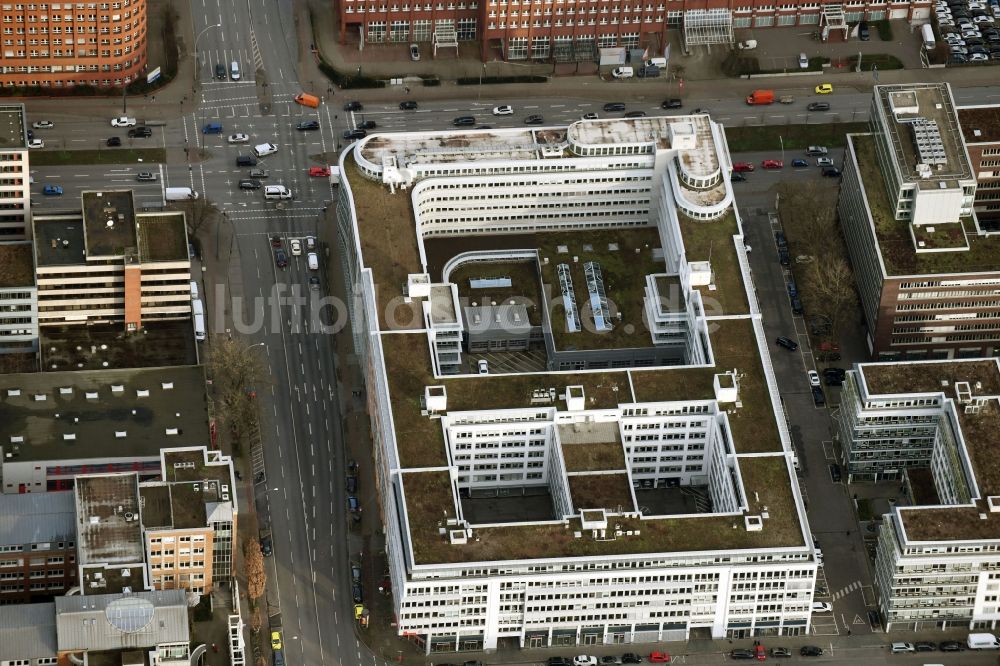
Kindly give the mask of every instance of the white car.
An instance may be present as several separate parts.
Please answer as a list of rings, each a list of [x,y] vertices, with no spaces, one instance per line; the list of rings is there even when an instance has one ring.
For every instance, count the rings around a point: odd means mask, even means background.
[[[973,53],[969,55],[969,62],[980,62],[987,61],[991,58],[983,53]]]
[[[420,60],[421,58],[418,44],[414,43],[409,45],[409,51],[411,60],[415,62]]]
[[[830,167],[834,166],[833,159],[828,157],[817,158],[817,167]]]
[[[809,370],[807,374],[808,376],[810,386],[816,387],[821,386],[820,377],[817,371],[813,370]]]
[[[809,65],[809,61],[807,55],[804,53],[800,53],[798,59],[798,64],[801,69],[808,69]]]
[[[54,124],[50,121],[44,120],[39,121],[35,121],[32,126],[35,129],[49,129],[54,127]]]
[[[121,116],[111,120],[111,127],[131,127],[136,125],[137,123],[136,119],[126,116]]]
[[[992,19],[986,16],[974,16],[973,19],[974,23],[980,24],[981,23],[992,23]]]
[[[262,157],[273,154],[277,152],[277,145],[269,143],[265,143],[254,146],[254,151],[257,157]]]
[[[493,108],[492,112],[494,116],[499,116],[512,115],[514,111],[511,105],[502,105]]]
[[[597,666],[598,662],[597,658],[595,656],[587,655],[578,655],[573,658],[573,662],[574,666]]]
[[[290,251],[293,256],[300,256],[302,253],[302,245],[300,239],[292,239],[290,242]]]
[[[236,134],[229,135],[227,139],[228,143],[232,144],[247,143],[249,142],[249,135],[242,133],[234,133]]]
[[[38,138],[34,138],[29,141],[27,146],[29,149],[44,148],[44,141]]]
[[[817,613],[825,613],[833,611],[832,604],[825,602],[820,602],[814,601],[811,608],[812,612]]]
[[[311,251],[315,250],[316,246],[316,238],[308,235],[305,239],[307,249]]]

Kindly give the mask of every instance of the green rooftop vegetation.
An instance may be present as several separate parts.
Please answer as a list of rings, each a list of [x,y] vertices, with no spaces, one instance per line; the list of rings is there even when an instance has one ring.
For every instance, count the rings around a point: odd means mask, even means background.
[[[888,276],[957,273],[1000,270],[1000,236],[978,236],[974,224],[970,219],[962,219],[960,223],[969,247],[968,251],[957,251],[930,253],[916,253],[907,222],[894,219],[894,208],[891,204],[877,158],[874,137],[866,134],[850,136],[860,171],[860,179],[864,186],[876,235]],[[951,235],[957,232],[947,231]]]
[[[573,505],[578,511],[584,509],[606,509],[610,511],[617,511],[630,512],[635,510],[631,492],[631,484],[626,473],[618,474],[569,474],[568,481]]]
[[[530,323],[535,326],[541,326],[544,303],[541,294],[537,265],[533,262],[491,263],[467,263],[454,270],[450,276],[450,281],[456,284],[461,302],[465,305],[470,305],[474,302],[484,305],[494,301],[499,303],[514,299],[526,306]],[[498,278],[507,277],[511,279],[511,288],[491,287],[487,289],[472,289],[468,280],[475,278]]]
[[[586,443],[562,444],[562,453],[567,472],[576,472],[610,470],[623,470],[627,467],[621,442],[602,442],[600,443]]]
[[[706,287],[700,287],[707,314],[713,315],[749,313],[749,308],[733,238],[738,232],[735,215],[731,210],[723,218],[713,221],[698,221],[679,214],[680,226],[688,262],[710,261],[714,277],[715,290],[710,290]]]

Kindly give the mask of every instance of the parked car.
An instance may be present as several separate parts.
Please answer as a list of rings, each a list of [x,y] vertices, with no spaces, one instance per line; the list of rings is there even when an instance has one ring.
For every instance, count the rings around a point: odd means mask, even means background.
[[[249,176],[252,178],[268,178],[269,172],[265,169],[260,168],[256,168],[249,171]]]
[[[800,69],[809,69],[809,59],[805,53],[800,53],[798,57],[798,64]]]
[[[136,125],[136,120],[137,119],[125,116],[121,116],[111,120],[111,127],[131,127]]]
[[[635,110],[633,111],[629,111],[624,114],[624,117],[629,118],[637,118],[646,116],[646,112],[639,110]]]
[[[741,173],[737,172],[733,172],[730,178],[731,182],[746,182],[747,178]]]
[[[356,101],[350,101],[344,105],[344,111],[350,112],[353,111],[358,111],[363,110],[363,106],[360,102]]]
[[[915,652],[915,647],[913,643],[907,642],[893,642],[890,646],[890,652],[893,654]]]
[[[607,112],[624,111],[626,107],[625,103],[618,102],[616,103],[606,103],[603,107],[603,111]]]
[[[30,149],[37,149],[44,148],[44,142],[42,139],[34,138],[29,138],[27,146]]]
[[[622,664],[638,664],[643,663],[643,656],[633,653],[626,653],[622,655]]]
[[[282,644],[281,633],[279,630],[271,631],[270,638],[271,647],[272,651],[280,651],[282,648]]]
[[[668,653],[660,651],[654,651],[649,654],[649,661],[652,663],[669,663],[671,660],[670,656]]]
[[[330,177],[330,168],[326,166],[311,166],[308,171],[308,175],[311,177]]]
[[[780,265],[786,267],[790,266],[791,261],[789,252],[788,252],[787,248],[783,248],[779,247],[778,250],[779,261]]]
[[[808,370],[807,375],[810,386],[820,386],[820,377],[818,372],[814,370]]]
[[[352,598],[355,603],[363,603],[363,590],[361,582],[356,582],[352,584]]]
[[[236,133],[228,136],[226,141],[230,144],[240,144],[249,142],[249,136],[244,133]]]
[[[352,562],[350,567],[351,571],[351,576],[352,582],[360,582],[362,575],[362,571],[360,565]]]
[[[608,655],[600,657],[600,662],[601,666],[617,666],[623,663],[621,657],[613,655]]]
[[[930,641],[918,641],[914,643],[915,651],[919,652],[922,651],[936,651],[938,648],[937,643]]]
[[[350,141],[354,141],[367,137],[367,131],[362,129],[345,130],[342,135],[343,139]]]
[[[780,336],[775,339],[776,344],[785,348],[791,351],[795,351],[798,347],[798,343],[790,338],[784,336]]]
[[[824,654],[823,649],[817,646],[806,645],[800,648],[800,656],[821,656]]]
[[[290,240],[290,252],[292,256],[301,256],[302,252],[302,245],[299,239],[295,238]]]
[[[597,666],[598,662],[597,658],[591,655],[578,655],[573,658],[573,666]]]
[[[356,493],[358,489],[358,477],[355,475],[349,475],[346,479],[346,488],[347,492],[352,493]]]
[[[35,129],[50,129],[54,127],[54,123],[50,121],[46,120],[39,120],[41,121],[36,121],[31,125]]]
[[[311,276],[309,279],[309,288],[314,291],[318,291],[320,287],[320,282],[319,278],[315,276]]]
[[[215,75],[216,79],[222,80],[226,80],[227,76],[227,71],[225,65],[218,62],[215,66]]]
[[[275,252],[275,260],[277,267],[282,268],[286,268],[288,264],[288,259],[286,254],[283,249],[279,248]]]
[[[833,610],[832,604],[825,602],[818,602],[814,601],[812,604],[811,609],[813,613],[831,613]]]
[[[870,35],[869,24],[865,21],[860,21],[858,28],[858,36],[861,41],[869,41]]]
[[[817,166],[822,167],[832,167],[834,164],[833,159],[828,157],[819,157],[816,162]]]
[[[353,513],[358,513],[361,511],[359,499],[355,496],[352,495],[347,498],[348,510]]]
[[[824,167],[821,174],[825,177],[841,177],[841,171],[835,167]]]
[[[814,102],[807,105],[807,110],[811,112],[818,111],[829,111],[831,107],[829,103],[825,102]]]
[[[807,148],[806,155],[809,156],[824,156],[828,154],[828,148],[824,146],[820,145],[811,145]]]
[[[792,160],[791,165],[794,168],[800,168],[809,166],[805,159],[797,158]]]
[[[683,104],[681,99],[677,98],[670,98],[661,103],[661,108],[666,109],[673,109],[682,108]]]
[[[599,118],[598,114],[594,112],[590,112],[581,116],[581,120],[595,120]]]
[[[752,163],[746,162],[734,162],[733,165],[733,171],[738,173],[745,172],[750,172],[754,171],[755,167]]]
[[[409,45],[409,52],[411,60],[415,62],[421,60],[419,45],[415,43]]]
[[[832,481],[838,484],[842,479],[842,475],[840,465],[835,463],[831,464],[829,468]]]
[[[754,651],[750,649],[737,648],[730,651],[729,656],[730,659],[739,660],[753,660],[755,657]]]
[[[965,645],[959,641],[943,641],[938,644],[939,650],[947,652],[962,651],[965,649]]]
[[[63,195],[63,187],[59,185],[46,184],[43,188],[43,195],[50,196],[59,196]]]
[[[399,103],[399,110],[414,110],[418,108],[418,103],[413,100],[407,100]]]
[[[784,647],[771,647],[770,650],[770,657],[792,657],[791,649]]]
[[[127,135],[131,138],[148,138],[152,136],[152,128],[145,126],[138,126],[128,130]]]
[[[273,554],[272,541],[270,536],[265,536],[260,539],[260,546],[261,552],[263,556],[268,557]]]
[[[542,115],[534,114],[525,118],[524,122],[528,125],[540,125],[544,123],[544,119]]]
[[[787,240],[785,235],[783,231],[779,230],[774,233],[775,243],[777,247],[782,248],[787,248]]]
[[[814,403],[817,407],[825,406],[825,395],[821,387],[815,386],[812,389],[812,395]]]
[[[492,113],[495,116],[501,116],[512,115],[514,111],[512,106],[508,105],[501,105],[493,108]]]
[[[320,123],[316,120],[307,121],[301,122],[296,125],[296,129],[300,131],[311,131],[320,129]]]
[[[783,162],[780,160],[771,159],[767,159],[762,161],[762,168],[772,170],[779,169],[783,169]]]
[[[239,188],[246,190],[253,190],[260,189],[262,185],[260,181],[256,179],[241,179],[239,182]]]
[[[572,662],[569,658],[556,656],[548,658],[547,662],[547,666],[572,666]]]

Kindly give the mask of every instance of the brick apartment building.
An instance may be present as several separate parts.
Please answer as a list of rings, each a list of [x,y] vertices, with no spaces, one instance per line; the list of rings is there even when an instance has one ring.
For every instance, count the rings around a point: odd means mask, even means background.
[[[857,0],[841,4],[794,0],[778,5],[761,0],[533,0],[343,0],[339,7],[340,42],[352,44],[430,42],[450,46],[460,41],[479,41],[484,63],[495,59],[575,61],[597,60],[599,48],[648,48],[654,53],[662,53],[667,44],[667,30],[682,30],[687,44],[712,43],[733,43],[733,30],[777,26],[828,26],[832,15],[847,23],[888,19],[922,21],[930,18],[930,0],[883,3]]]
[[[45,493],[30,495],[0,495],[0,605],[45,601],[64,594],[76,584],[76,559],[73,493]]]
[[[972,211],[980,197],[977,190],[977,169],[966,150],[959,119],[948,84],[903,84],[875,87],[871,115],[872,133],[848,136],[848,147],[838,208],[857,282],[871,356],[882,361],[961,358],[995,356],[1000,352],[1000,234],[982,225]]]
[[[3,48],[0,52],[0,84],[7,86],[38,86],[58,88],[84,84],[100,87],[119,86],[134,80],[145,70],[147,41],[147,0],[118,0],[114,2],[22,3],[0,3],[0,21],[3,27]]]
[[[1000,231],[1000,105],[958,107],[958,116],[966,146],[977,182],[974,210],[980,226],[991,231]]]

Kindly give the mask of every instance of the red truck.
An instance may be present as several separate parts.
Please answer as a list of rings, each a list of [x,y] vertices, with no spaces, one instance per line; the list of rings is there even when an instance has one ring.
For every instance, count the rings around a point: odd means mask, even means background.
[[[773,90],[754,90],[746,99],[746,103],[749,105],[767,105],[772,104],[775,100],[775,94]]]

